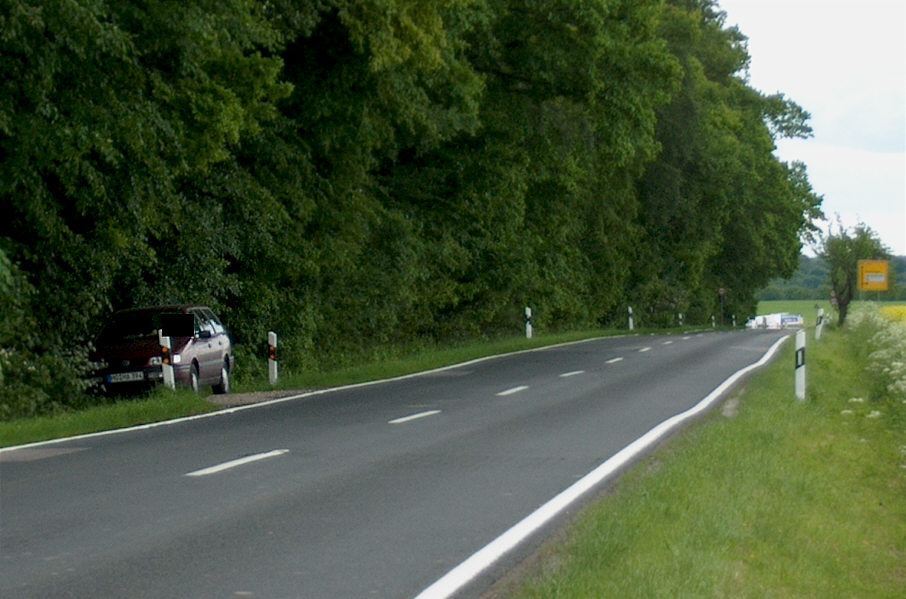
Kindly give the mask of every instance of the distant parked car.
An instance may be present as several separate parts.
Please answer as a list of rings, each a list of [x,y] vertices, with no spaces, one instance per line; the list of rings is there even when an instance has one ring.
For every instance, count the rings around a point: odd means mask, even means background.
[[[177,331],[178,336],[171,336],[172,359],[176,383],[196,390],[210,385],[215,393],[228,393],[234,362],[231,339],[225,327],[209,307],[194,305],[168,305],[129,309],[114,313],[96,340],[91,358],[101,365],[94,380],[105,392],[124,393],[146,389],[163,382],[163,358],[158,334],[163,322],[190,323],[187,329]]]

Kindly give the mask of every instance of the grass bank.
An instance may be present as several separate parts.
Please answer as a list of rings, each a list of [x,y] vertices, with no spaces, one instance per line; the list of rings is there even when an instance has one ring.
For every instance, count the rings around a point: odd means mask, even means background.
[[[750,379],[722,409],[715,412],[633,469],[610,495],[588,508],[566,535],[566,541],[543,550],[527,576],[496,591],[494,596],[514,599],[696,597],[902,597],[906,582],[906,404],[892,398],[865,374],[868,336],[828,329],[823,340],[815,344],[810,335],[808,353],[809,385],[806,402],[795,401],[792,382],[793,344],[789,341],[776,361]]]
[[[95,406],[77,411],[69,411],[49,416],[21,419],[0,423],[0,448],[29,443],[127,427],[161,421],[213,411],[217,408],[203,398],[187,390],[168,391],[159,389],[148,397],[118,401],[112,404]]]

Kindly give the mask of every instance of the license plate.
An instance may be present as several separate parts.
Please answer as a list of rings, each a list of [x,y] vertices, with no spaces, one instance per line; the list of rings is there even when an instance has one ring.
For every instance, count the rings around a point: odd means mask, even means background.
[[[144,372],[140,371],[136,372],[115,373],[108,375],[107,380],[108,383],[113,383],[136,382],[144,381]]]

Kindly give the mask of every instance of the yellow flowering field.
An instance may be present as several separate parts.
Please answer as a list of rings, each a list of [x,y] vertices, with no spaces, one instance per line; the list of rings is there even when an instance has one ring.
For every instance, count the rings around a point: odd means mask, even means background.
[[[906,304],[902,305],[885,306],[880,309],[880,314],[886,319],[892,321],[906,322]]]

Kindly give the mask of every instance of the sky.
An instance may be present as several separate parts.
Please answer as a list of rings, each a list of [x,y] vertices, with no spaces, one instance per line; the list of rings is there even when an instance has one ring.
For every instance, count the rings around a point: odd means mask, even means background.
[[[735,26],[747,37],[750,60],[749,85],[766,94],[782,93],[809,112],[814,136],[806,140],[778,140],[776,155],[785,162],[804,161],[813,190],[824,199],[822,206],[827,221],[818,224],[826,233],[831,222],[836,229],[837,216],[846,228],[864,222],[895,255],[906,255],[906,0],[717,0],[726,15],[726,27]]]

